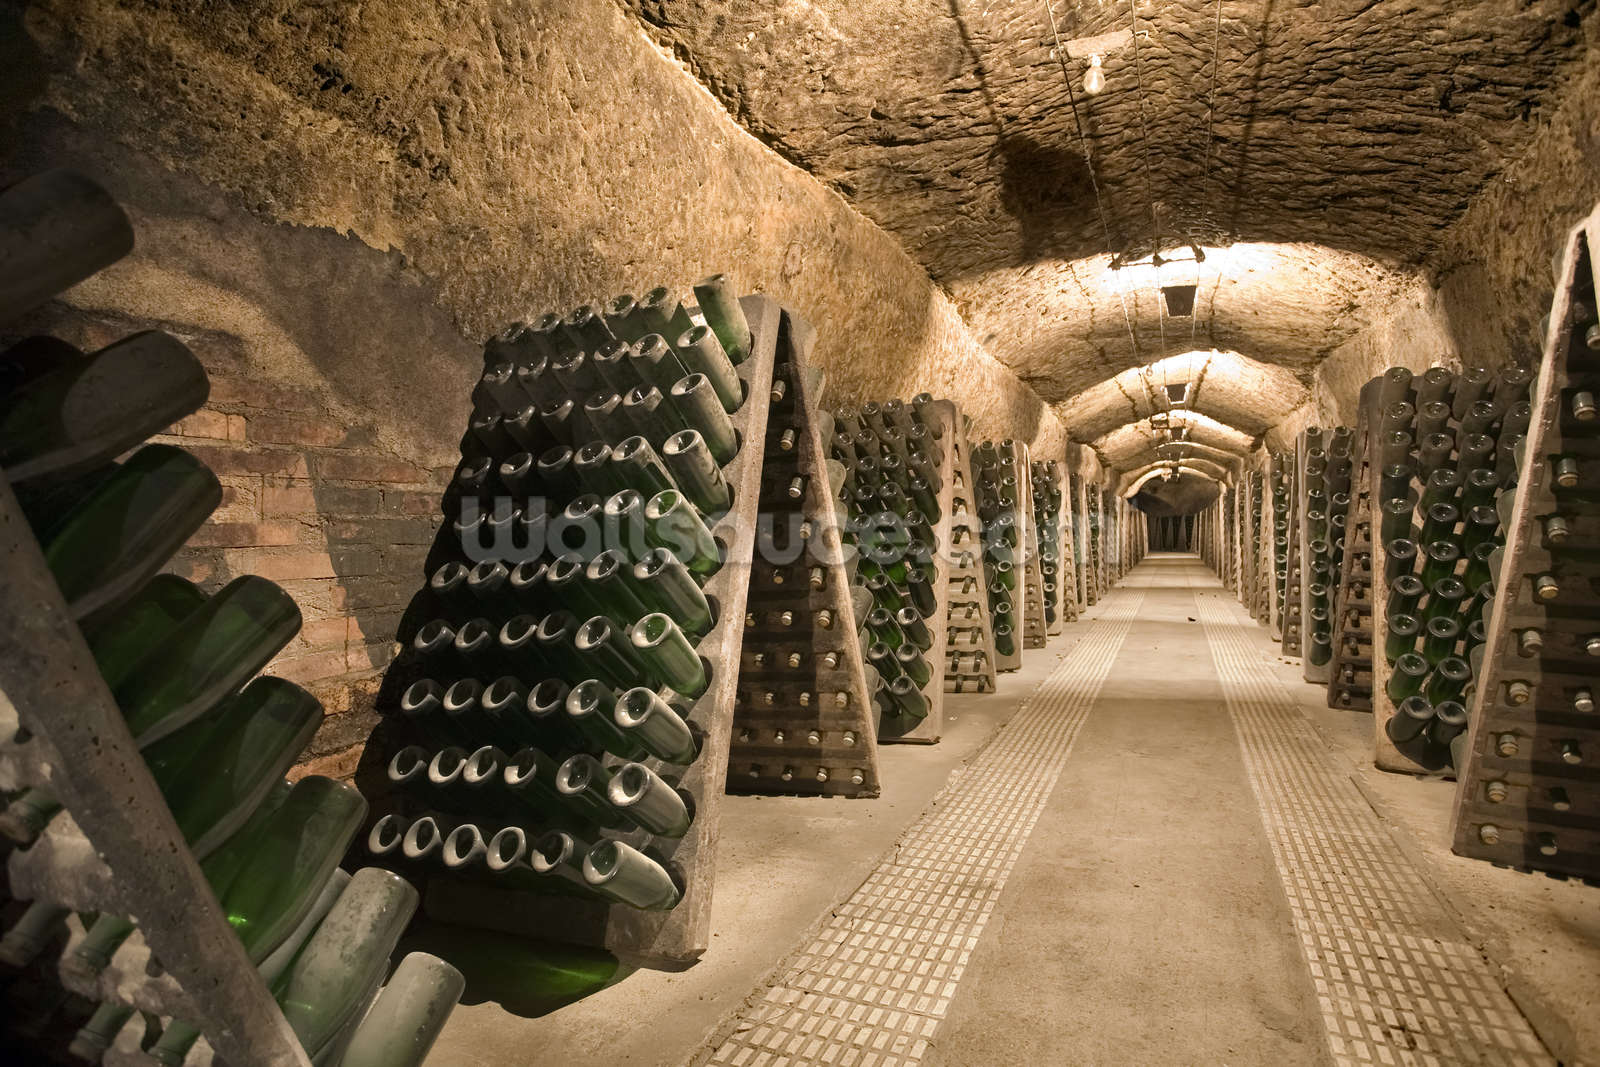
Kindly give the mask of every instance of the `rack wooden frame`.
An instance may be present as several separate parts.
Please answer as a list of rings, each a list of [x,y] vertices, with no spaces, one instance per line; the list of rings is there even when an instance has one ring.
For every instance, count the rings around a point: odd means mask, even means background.
[[[821,374],[808,366],[817,335],[813,326],[793,312],[783,309],[774,375],[788,371],[788,388],[793,394],[792,417],[780,426],[776,413],[769,413],[762,483],[779,492],[763,494],[769,508],[792,472],[805,478],[805,496],[799,509],[812,530],[800,559],[825,571],[822,589],[796,584],[773,586],[760,582],[761,562],[752,564],[730,746],[727,785],[728,792],[872,797],[881,792],[876,747],[876,717],[851,601],[855,559],[843,549],[837,497],[827,467],[832,418],[821,406]],[[753,666],[755,653],[783,656],[798,651],[804,665],[803,670]],[[788,428],[796,431],[793,464],[783,463],[769,445]],[[827,770],[826,783],[811,774],[782,779],[783,767]],[[772,615],[787,610],[795,613],[793,626],[772,625]],[[756,691],[778,695],[770,708],[752,698]],[[834,625],[824,629],[814,622],[823,610],[831,615]],[[801,740],[814,730],[822,736],[817,746]],[[837,667],[825,667],[824,656],[838,656]],[[810,694],[808,705],[800,704],[801,692]],[[845,694],[845,706],[836,703],[836,694]]]
[[[955,403],[948,401],[952,432],[947,434],[950,477],[946,479],[950,486],[946,593],[946,658],[943,684],[944,692],[994,692],[997,687],[997,669],[991,616],[983,563],[983,530],[976,508],[976,487],[970,463],[970,442],[966,434],[965,420]],[[982,661],[978,674],[965,674],[953,669],[959,657],[977,655]],[[971,593],[958,591],[971,577],[978,587]],[[969,566],[959,565],[964,558],[975,562]]]
[[[693,800],[694,819],[683,839],[672,839],[637,831],[613,836],[677,868],[683,898],[669,911],[644,911],[621,904],[520,892],[461,879],[431,877],[424,898],[425,913],[438,920],[603,947],[628,963],[675,970],[693,963],[709,946],[720,809],[725,789],[739,672],[731,667],[739,661],[756,530],[770,395],[782,310],[774,299],[758,294],[740,298],[752,334],[751,353],[736,369],[745,386],[746,400],[731,418],[742,442],[738,453],[721,469],[733,493],[733,508],[710,528],[727,549],[725,563],[703,590],[719,606],[715,626],[697,645],[698,654],[714,668],[709,688],[690,705],[688,718],[701,735],[701,749],[695,761],[681,771],[654,759],[642,761]],[[609,769],[625,761],[609,754],[603,761]]]
[[[1579,426],[1565,409],[1565,391],[1573,385],[1568,353],[1584,343],[1573,336],[1571,317],[1576,291],[1587,286],[1590,303],[1600,294],[1600,206],[1570,231],[1562,250],[1556,289],[1532,403],[1532,417],[1526,437],[1481,669],[1471,707],[1450,832],[1455,853],[1513,867],[1592,879],[1600,878],[1600,830],[1592,817],[1600,803],[1600,731],[1595,714],[1572,710],[1573,692],[1579,687],[1600,692],[1600,671],[1544,671],[1543,658],[1587,664],[1586,638],[1595,631],[1596,604],[1592,590],[1575,605],[1562,593],[1551,612],[1531,602],[1529,576],[1554,560],[1541,535],[1538,515],[1557,510],[1547,456],[1570,455],[1580,459],[1579,490],[1591,495],[1600,489],[1600,435],[1575,433]],[[1567,510],[1572,540],[1590,548],[1600,542],[1600,516],[1592,504],[1582,511]],[[1516,654],[1515,630],[1537,628],[1545,633],[1544,657],[1525,659]],[[1534,693],[1526,704],[1513,708],[1505,698],[1508,681],[1527,681]],[[1577,741],[1585,762],[1568,765],[1554,745],[1565,740]],[[1562,811],[1552,806],[1551,788],[1565,790],[1571,810]],[[1594,371],[1583,371],[1584,389],[1600,383],[1600,356]],[[1502,755],[1498,744],[1507,733],[1517,741],[1516,752]],[[1506,790],[1504,800],[1489,799],[1491,782]],[[1487,826],[1495,827],[1497,839],[1487,841]]]
[[[1327,701],[1330,708],[1360,711],[1373,711],[1373,657],[1382,653],[1374,644],[1375,557],[1372,518],[1373,483],[1370,472],[1374,460],[1370,426],[1379,418],[1377,396],[1381,382],[1375,379],[1362,388],[1354,437],[1350,499],[1345,520],[1345,550],[1340,582],[1334,601],[1333,655],[1327,686]]]

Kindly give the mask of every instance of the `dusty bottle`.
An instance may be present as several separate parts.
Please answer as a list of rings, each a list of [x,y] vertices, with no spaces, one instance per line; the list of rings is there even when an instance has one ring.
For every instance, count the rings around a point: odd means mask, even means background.
[[[123,601],[148,580],[205,520],[221,501],[221,486],[212,472],[186,451],[163,445],[147,445],[139,450],[58,520],[42,543],[45,558],[74,619],[81,620]]]

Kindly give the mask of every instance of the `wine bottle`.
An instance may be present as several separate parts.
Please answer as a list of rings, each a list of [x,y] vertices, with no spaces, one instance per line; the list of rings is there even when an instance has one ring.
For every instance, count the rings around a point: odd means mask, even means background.
[[[209,391],[204,370],[190,351],[170,335],[149,330],[123,339],[91,355],[60,364],[0,399],[0,465],[14,485],[42,478],[65,480],[107,462],[204,405]]]
[[[28,966],[50,943],[59,934],[65,933],[63,924],[70,913],[68,909],[55,906],[48,901],[34,899],[0,939],[0,962],[19,970]]]
[[[720,464],[728,464],[739,449],[738,435],[706,375],[696,373],[685,376],[672,385],[669,394],[673,406],[687,427],[696,430],[704,440],[713,458]]]
[[[387,969],[388,958],[415,911],[418,898],[416,890],[400,876],[375,868],[364,868],[356,872],[333,907],[274,990],[285,1017],[304,1048],[315,1058],[357,1013]]]
[[[321,703],[304,689],[283,679],[264,676],[255,679],[203,718],[146,747],[143,752],[182,835],[196,856],[204,858],[239,828],[292,765],[324,719]]]
[[[697,755],[698,747],[695,737],[688,725],[669,704],[650,688],[636,687],[625,692],[616,703],[613,718],[617,728],[639,748],[650,755],[669,763],[690,764]]]
[[[906,675],[901,675],[889,684],[888,691],[895,707],[900,714],[916,720],[925,719],[930,711],[927,699],[920,690],[914,679]]]
[[[641,910],[670,910],[681,898],[681,891],[672,877],[660,864],[628,844],[612,839],[605,839],[594,844],[584,856],[582,863],[583,877],[588,885],[614,899]]]
[[[731,280],[724,274],[716,274],[696,282],[693,287],[702,314],[720,342],[729,359],[736,365],[748,358],[752,341],[751,331],[739,300],[732,287]]]
[[[0,262],[6,263],[6,281],[0,289],[0,321],[8,322],[125,256],[133,248],[133,232],[127,216],[108,193],[93,181],[68,169],[56,169],[25,177],[0,192]]]
[[[140,662],[139,669],[113,691],[139,746],[147,747],[198,717],[260,670],[298,631],[301,621],[299,609],[285,591],[266,579],[248,575],[235,579],[179,623],[164,641]]]
[[[725,512],[731,504],[731,492],[719,467],[699,431],[687,430],[666,437],[661,455],[678,487],[703,515],[710,516]]]
[[[704,693],[709,686],[709,676],[705,664],[676,622],[666,613],[652,613],[639,620],[631,630],[631,644],[650,677],[659,684],[665,684],[686,697],[695,698]]]
[[[464,992],[465,982],[461,972],[446,962],[426,953],[414,952],[406,955],[354,1032],[339,1067],[421,1067],[450,1014]]]
[[[258,966],[257,970],[270,990],[297,957],[305,944],[331,910],[351,880],[351,874],[336,868],[324,884],[314,904],[291,935]],[[149,1056],[164,1067],[181,1067],[192,1047],[201,1035],[200,1030],[175,1018],[163,1028],[159,1039],[149,1050]]]
[[[1386,689],[1386,694],[1393,703],[1398,705],[1411,696],[1418,694],[1429,669],[1429,663],[1420,655],[1414,652],[1405,652],[1396,658]]]
[[[114,1002],[107,1002],[99,1005],[88,1021],[77,1031],[68,1049],[69,1055],[90,1063],[99,1063],[122,1029],[134,1013],[136,1009]]]
[[[298,781],[260,836],[252,842],[249,855],[226,888],[217,887],[225,915],[253,961],[258,963],[293,931],[348,848],[366,815],[366,802],[353,787],[321,776],[309,776]]]
[[[635,736],[623,730],[616,720],[616,698],[610,685],[597,679],[586,679],[572,688],[567,696],[566,711],[569,722],[575,730],[586,738],[589,746],[632,759],[645,754]]]
[[[683,494],[670,490],[655,494],[644,508],[648,536],[653,545],[670,550],[693,574],[705,577],[715,573],[722,565],[720,549],[708,528]]]
[[[142,586],[204,521],[221,501],[221,487],[215,476],[191,454],[170,446],[150,444],[140,449],[59,520],[43,543],[44,556],[74,619],[81,621],[118,603]]]
[[[674,788],[643,764],[631,762],[621,766],[607,785],[607,794],[612,806],[634,825],[653,834],[671,838],[682,838],[690,826],[691,816],[682,798]]]

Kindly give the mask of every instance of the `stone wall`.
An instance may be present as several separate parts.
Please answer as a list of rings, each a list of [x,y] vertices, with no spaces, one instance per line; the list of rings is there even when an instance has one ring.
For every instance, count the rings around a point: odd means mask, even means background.
[[[1542,344],[1541,324],[1554,293],[1553,262],[1571,228],[1600,202],[1600,24],[1590,19],[1586,56],[1545,111],[1524,152],[1475,197],[1464,213],[1443,235],[1437,252],[1428,260],[1426,277],[1369,314],[1372,325],[1340,346],[1318,369],[1313,392],[1317,416],[1327,423],[1353,421],[1359,387],[1390,365],[1404,365],[1416,372],[1431,366],[1537,364]]]
[[[22,324],[22,332],[51,332],[91,349],[138,328],[164,327],[193,347],[214,378],[210,403],[169,438],[205,458],[225,483],[226,503],[174,565],[210,592],[245,571],[279,580],[303,608],[305,629],[268,670],[311,687],[331,713],[300,772],[351,773],[373,722],[377,680],[438,523],[437,496],[453,466],[479,361],[477,341],[513,318],[726,270],[746,289],[770,292],[812,318],[834,405],[927,390],[959,400],[977,435],[1025,439],[1041,459],[1062,456],[1067,437],[1052,411],[975,341],[950,300],[892,239],[821,184],[747,135],[623,10],[605,0],[440,4],[394,1],[352,9],[268,13],[264,6],[50,0],[31,6],[8,86],[35,82],[33,108],[5,129],[0,182],[53,166],[70,166],[99,178],[130,211],[137,237],[135,253]]]

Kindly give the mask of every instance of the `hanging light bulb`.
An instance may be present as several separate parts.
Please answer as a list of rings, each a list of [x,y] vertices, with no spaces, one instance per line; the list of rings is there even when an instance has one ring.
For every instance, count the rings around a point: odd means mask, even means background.
[[[1083,88],[1085,93],[1089,95],[1097,95],[1105,89],[1105,77],[1102,66],[1102,57],[1096,53],[1090,57],[1089,66],[1083,78]]]

